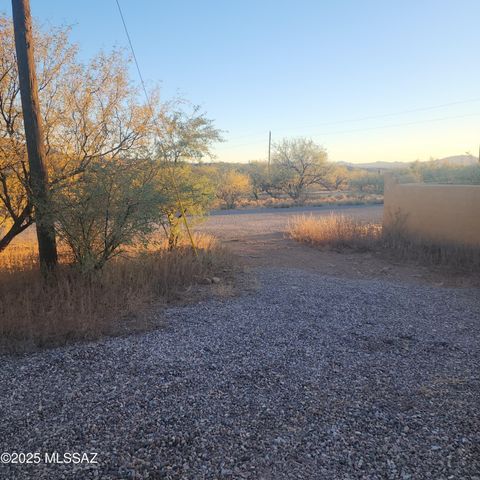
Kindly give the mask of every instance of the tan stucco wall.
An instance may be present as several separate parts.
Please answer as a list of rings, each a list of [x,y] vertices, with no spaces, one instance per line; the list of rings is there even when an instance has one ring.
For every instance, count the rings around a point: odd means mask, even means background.
[[[416,238],[442,243],[480,245],[480,186],[460,185],[404,184],[398,184],[391,174],[385,174],[384,220],[384,228],[395,226],[395,222],[399,222],[406,233]]]

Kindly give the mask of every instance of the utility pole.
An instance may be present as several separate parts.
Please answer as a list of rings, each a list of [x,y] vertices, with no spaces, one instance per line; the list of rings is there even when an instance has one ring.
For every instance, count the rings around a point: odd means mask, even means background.
[[[269,135],[268,152],[268,167],[270,170],[271,154],[271,131],[269,131]]]
[[[29,196],[35,210],[36,228],[38,243],[40,264],[43,271],[53,269],[57,263],[57,252],[54,225],[49,206],[48,172],[45,163],[45,152],[38,94],[38,88],[35,70],[31,18],[29,0],[12,0],[12,7],[15,42],[24,127],[25,131],[30,175],[30,189]]]

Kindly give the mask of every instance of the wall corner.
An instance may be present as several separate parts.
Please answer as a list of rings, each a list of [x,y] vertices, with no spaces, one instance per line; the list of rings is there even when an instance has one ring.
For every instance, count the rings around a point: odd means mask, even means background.
[[[398,182],[394,176],[392,172],[385,172],[384,175],[384,194],[386,194],[388,190],[392,189],[394,186],[398,184]]]

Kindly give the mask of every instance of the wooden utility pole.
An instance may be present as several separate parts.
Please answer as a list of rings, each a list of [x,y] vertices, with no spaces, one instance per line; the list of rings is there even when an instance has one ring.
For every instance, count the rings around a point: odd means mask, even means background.
[[[268,168],[270,168],[271,158],[271,131],[269,131],[269,135],[268,152]]]
[[[38,88],[35,70],[31,18],[29,0],[12,0],[12,7],[15,42],[24,127],[25,131],[30,174],[30,198],[35,210],[36,227],[39,251],[40,265],[44,271],[53,269],[57,263],[57,252],[54,225],[49,206],[48,174],[45,162],[45,152],[43,134],[38,95]]]

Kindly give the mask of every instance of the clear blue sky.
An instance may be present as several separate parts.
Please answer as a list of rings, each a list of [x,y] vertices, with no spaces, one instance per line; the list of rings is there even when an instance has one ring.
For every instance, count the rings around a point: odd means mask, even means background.
[[[202,106],[220,129],[227,130],[227,141],[216,150],[219,160],[238,161],[265,158],[269,128],[275,140],[283,136],[310,136],[327,148],[331,159],[357,162],[382,160],[407,161],[471,152],[477,155],[480,138],[480,2],[476,0],[362,0],[273,1],[269,0],[211,1],[120,0],[145,79],[151,84],[161,82],[163,98],[170,98],[179,94]],[[89,57],[100,49],[127,44],[114,0],[84,0],[80,2],[55,0],[30,0],[33,15],[40,20],[74,25],[72,37],[81,47],[82,56]],[[463,102],[443,107],[411,111],[452,103]]]

